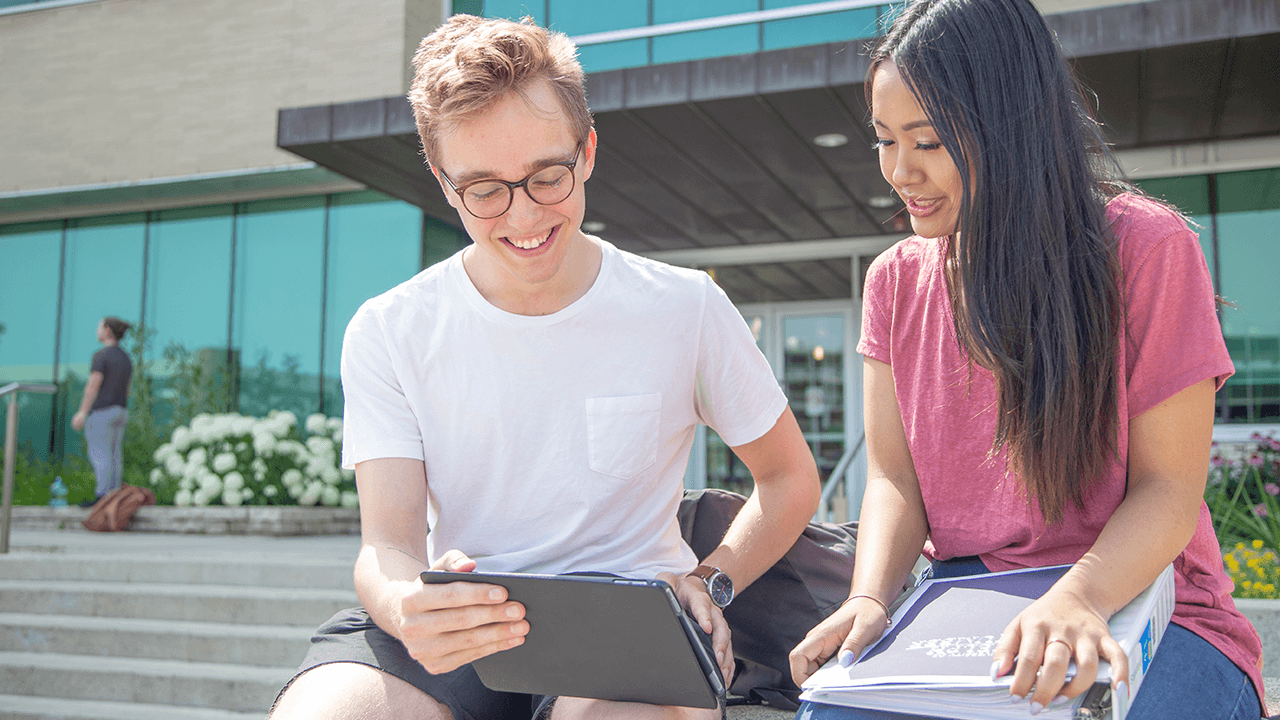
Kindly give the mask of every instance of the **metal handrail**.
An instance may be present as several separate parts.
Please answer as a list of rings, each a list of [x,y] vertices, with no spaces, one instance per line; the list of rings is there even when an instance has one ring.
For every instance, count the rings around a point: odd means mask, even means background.
[[[16,463],[18,419],[17,392],[28,392],[50,394],[56,393],[57,387],[51,384],[33,384],[16,382],[0,387],[0,398],[9,396],[4,443],[3,484],[0,490],[0,554],[8,554],[9,545],[14,479]]]
[[[840,458],[828,479],[822,491],[818,509],[815,515],[815,520],[829,521],[831,517],[830,502],[837,488],[843,483],[849,467],[860,451],[865,443],[865,433],[863,433],[856,444],[852,448],[845,451]]]

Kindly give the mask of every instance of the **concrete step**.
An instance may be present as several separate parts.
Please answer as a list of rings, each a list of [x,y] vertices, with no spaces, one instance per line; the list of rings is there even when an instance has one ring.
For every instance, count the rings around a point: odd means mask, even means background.
[[[0,613],[0,652],[60,653],[91,656],[289,666],[297,665],[306,654],[313,627],[258,625],[142,619],[11,613]]]
[[[296,668],[84,656],[54,653],[22,653],[0,652],[0,694],[54,698],[207,708],[264,715],[280,689],[293,675]]]
[[[187,585],[142,583],[17,580],[0,580],[0,613],[46,614],[132,618],[144,617],[157,620],[302,626],[313,629],[341,609],[358,605],[358,600],[354,590],[320,590],[297,588],[264,588],[218,585]]]
[[[353,564],[345,559],[291,559],[287,562],[269,559],[215,558],[204,560],[147,556],[108,556],[97,554],[0,554],[0,580],[64,580],[223,585],[348,590],[353,588]]]
[[[7,720],[261,720],[266,711],[238,712],[213,709],[93,700],[71,700],[60,698],[32,697],[0,694],[0,718]]]

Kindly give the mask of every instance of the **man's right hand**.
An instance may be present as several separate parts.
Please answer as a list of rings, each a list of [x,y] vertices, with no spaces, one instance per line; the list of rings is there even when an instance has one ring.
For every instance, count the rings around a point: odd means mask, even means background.
[[[411,592],[401,599],[399,636],[410,654],[432,675],[449,672],[482,657],[521,645],[529,630],[523,605],[507,600],[507,591],[499,585],[459,582],[438,585],[424,583],[418,578]],[[449,550],[431,567],[431,571],[473,572],[477,564],[459,550]]]

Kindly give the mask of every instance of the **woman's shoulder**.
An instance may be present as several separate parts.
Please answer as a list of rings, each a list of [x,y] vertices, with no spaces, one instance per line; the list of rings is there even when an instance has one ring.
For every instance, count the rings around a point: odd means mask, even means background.
[[[937,265],[945,239],[923,238],[917,235],[913,235],[897,242],[888,249],[878,255],[868,269],[868,277],[886,274],[896,276],[918,274],[921,270]]]
[[[1107,206],[1107,215],[1116,236],[1121,265],[1129,272],[1136,270],[1154,253],[1160,250],[1179,252],[1195,251],[1200,254],[1199,239],[1194,230],[1189,226],[1187,218],[1172,207],[1157,199],[1132,193],[1124,193],[1112,199]]]

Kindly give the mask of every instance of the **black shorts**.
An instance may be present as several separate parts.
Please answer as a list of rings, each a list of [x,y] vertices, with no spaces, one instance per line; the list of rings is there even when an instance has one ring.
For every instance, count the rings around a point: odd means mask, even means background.
[[[312,639],[310,649],[294,678],[317,666],[338,662],[353,662],[370,666],[407,682],[450,709],[455,720],[530,720],[537,717],[551,706],[554,697],[493,691],[483,685],[473,668],[467,665],[447,673],[432,675],[409,655],[400,641],[377,626],[361,606],[339,612],[317,629]],[[711,637],[694,625],[704,645],[710,649]]]

